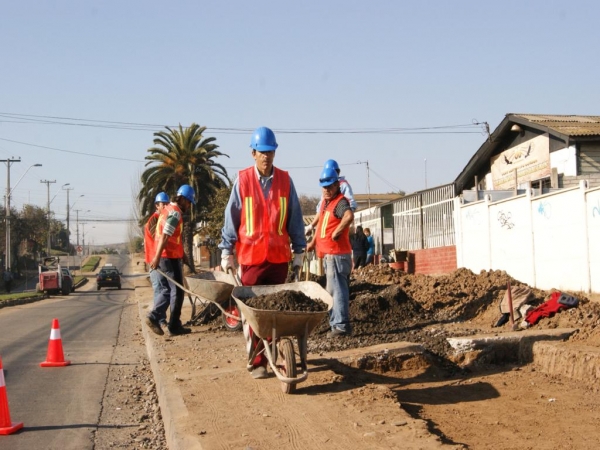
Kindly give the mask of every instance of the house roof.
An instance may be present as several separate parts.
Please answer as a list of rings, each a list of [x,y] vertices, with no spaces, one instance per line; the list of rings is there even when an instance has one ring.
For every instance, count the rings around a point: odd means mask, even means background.
[[[534,128],[552,130],[559,134],[575,137],[584,136],[600,136],[600,116],[561,115],[520,114],[508,114],[514,119],[521,119],[525,121],[524,125],[528,125]]]
[[[600,116],[562,115],[522,114],[509,113],[476,152],[455,180],[456,192],[460,192],[467,186],[472,186],[474,178],[483,163],[488,164],[491,157],[495,154],[498,147],[502,142],[502,137],[508,132],[514,124],[518,124],[551,134],[567,142],[572,138],[579,138],[600,137]]]

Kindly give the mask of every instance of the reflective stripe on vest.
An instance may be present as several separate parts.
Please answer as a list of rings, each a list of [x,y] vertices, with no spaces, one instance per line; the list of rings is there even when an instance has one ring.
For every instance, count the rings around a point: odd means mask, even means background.
[[[269,193],[265,198],[254,166],[239,172],[239,190],[243,208],[236,247],[239,263],[245,265],[256,265],[267,261],[273,263],[288,262],[291,258],[290,239],[287,231],[288,199],[290,192],[290,179],[288,173],[273,167],[273,176]]]

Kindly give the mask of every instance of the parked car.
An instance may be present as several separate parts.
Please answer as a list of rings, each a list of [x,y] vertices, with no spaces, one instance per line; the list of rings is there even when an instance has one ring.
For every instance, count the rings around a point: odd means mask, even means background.
[[[68,268],[62,267],[61,268],[63,282],[64,284],[66,280],[69,280],[71,287],[71,292],[75,292],[75,288],[74,277]]]
[[[97,290],[99,290],[103,287],[116,287],[121,290],[121,278],[120,273],[116,267],[112,266],[104,266],[98,274],[96,279],[97,283]]]

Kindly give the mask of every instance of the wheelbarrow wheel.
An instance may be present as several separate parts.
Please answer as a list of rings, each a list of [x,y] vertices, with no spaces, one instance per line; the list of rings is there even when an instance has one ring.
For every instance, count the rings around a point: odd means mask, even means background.
[[[238,331],[242,329],[242,321],[222,315],[223,324],[228,331]],[[241,318],[241,314],[232,298],[222,303],[221,305],[225,311],[229,314]]]
[[[297,369],[293,341],[288,338],[282,338],[279,342],[278,346],[280,362],[278,365],[281,372],[288,378],[297,378]],[[296,384],[281,382],[281,388],[283,393],[288,394],[295,392],[296,388]]]

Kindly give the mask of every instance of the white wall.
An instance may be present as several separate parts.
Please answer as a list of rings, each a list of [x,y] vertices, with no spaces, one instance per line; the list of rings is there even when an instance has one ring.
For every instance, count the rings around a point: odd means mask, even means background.
[[[454,209],[456,233],[458,267],[465,267],[476,273],[482,270],[504,270],[514,278],[541,289],[557,289],[600,293],[600,188],[588,189],[583,181],[578,188],[567,189],[532,198],[531,193],[496,202],[484,201],[464,205],[457,198]]]

